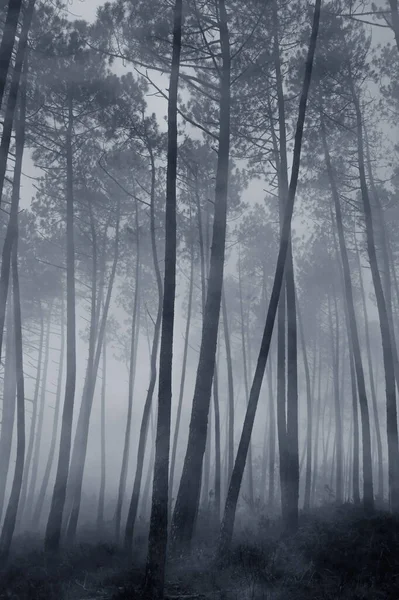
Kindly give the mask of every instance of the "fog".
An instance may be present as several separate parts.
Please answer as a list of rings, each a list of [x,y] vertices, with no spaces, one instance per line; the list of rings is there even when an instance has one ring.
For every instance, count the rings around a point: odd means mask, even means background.
[[[1,206],[0,339],[2,411],[0,433],[0,597],[38,598],[320,598],[389,598],[396,585],[394,560],[381,566],[367,543],[372,538],[382,557],[391,553],[399,536],[398,351],[398,131],[399,15],[395,2],[251,2],[245,5],[228,0],[163,2],[11,0],[0,5]]]

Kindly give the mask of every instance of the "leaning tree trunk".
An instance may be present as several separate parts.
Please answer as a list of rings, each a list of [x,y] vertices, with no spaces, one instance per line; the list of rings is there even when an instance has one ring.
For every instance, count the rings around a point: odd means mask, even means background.
[[[175,304],[177,235],[176,230],[176,187],[178,142],[177,119],[178,85],[180,65],[181,42],[183,11],[182,0],[176,0],[174,11],[174,19],[172,65],[169,90],[168,113],[168,137],[165,228],[165,255],[164,288],[162,312],[162,326],[160,352],[158,406],[153,483],[150,526],[146,569],[145,590],[146,596],[152,600],[163,600],[165,575],[166,555],[168,536],[168,485],[171,418],[173,338]]]
[[[208,419],[214,371],[223,278],[225,249],[230,137],[230,44],[225,0],[218,0],[221,54],[222,60],[220,98],[220,122],[218,156],[215,195],[215,207],[209,277],[206,304],[203,322],[201,346],[194,393],[187,449],[173,517],[172,532],[173,540],[176,545],[189,545],[192,538],[198,507],[201,484],[202,466],[206,442]]]
[[[388,447],[388,465],[390,504],[393,511],[399,511],[399,458],[398,435],[397,413],[394,364],[388,314],[381,278],[378,266],[374,235],[374,225],[366,178],[364,154],[362,117],[360,103],[354,85],[351,72],[349,82],[356,115],[357,139],[357,148],[361,194],[366,227],[366,235],[367,249],[378,310],[382,342],[386,393],[386,411]]]
[[[312,29],[308,53],[306,61],[304,79],[299,108],[299,112],[295,136],[292,171],[288,197],[285,207],[285,211],[279,251],[271,296],[268,309],[264,331],[253,381],[236,459],[229,487],[221,529],[218,551],[219,556],[223,557],[228,551],[232,538],[236,508],[257,407],[262,382],[270,347],[277,310],[284,277],[284,270],[289,248],[291,235],[291,224],[299,172],[302,141],[308,95],[310,86],[320,18],[321,0],[316,0]]]
[[[68,121],[66,139],[67,161],[66,235],[67,243],[67,283],[66,287],[67,297],[67,350],[65,394],[62,418],[59,453],[56,476],[45,537],[45,550],[49,553],[58,552],[60,543],[63,512],[64,508],[69,467],[72,432],[72,424],[76,382],[76,327],[75,304],[75,254],[74,231],[74,200],[73,177],[73,150],[72,146],[73,124],[74,117],[73,112],[73,92],[70,85],[68,92]]]
[[[361,417],[363,442],[362,446],[363,452],[363,501],[365,508],[372,509],[374,504],[370,427],[368,405],[364,374],[360,346],[353,295],[349,263],[344,234],[343,222],[339,195],[327,142],[326,130],[322,110],[320,106],[320,118],[322,139],[326,164],[335,210],[335,219],[337,228],[344,286],[348,322],[350,330],[351,345],[355,365]]]

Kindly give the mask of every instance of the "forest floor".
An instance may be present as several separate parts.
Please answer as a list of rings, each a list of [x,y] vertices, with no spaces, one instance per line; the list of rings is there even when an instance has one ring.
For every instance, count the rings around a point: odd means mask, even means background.
[[[210,544],[200,543],[189,558],[169,563],[166,596],[170,600],[389,600],[399,600],[399,519],[382,512],[366,517],[349,505],[338,508],[320,509],[308,516],[302,516],[299,530],[296,535],[289,538],[280,536],[278,521],[260,520],[256,535],[247,528],[238,533],[228,564],[222,567],[215,565]],[[113,546],[105,544],[81,544],[50,564],[39,550],[23,550],[21,541],[8,565],[0,573],[0,600],[133,600],[140,598],[139,588],[143,572],[142,563],[131,569]]]

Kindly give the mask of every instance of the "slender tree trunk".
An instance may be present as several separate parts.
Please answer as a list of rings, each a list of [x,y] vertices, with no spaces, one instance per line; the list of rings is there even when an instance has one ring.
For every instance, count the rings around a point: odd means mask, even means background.
[[[355,237],[356,253],[359,272],[360,291],[362,302],[365,326],[366,348],[369,374],[371,395],[372,401],[377,447],[378,475],[378,500],[382,502],[384,494],[383,457],[382,443],[376,391],[375,386],[373,364],[372,360],[370,339],[369,330],[369,324],[367,306],[365,294],[360,257]]]
[[[67,228],[66,234],[67,244],[67,351],[65,394],[61,428],[59,453],[56,476],[51,505],[45,536],[45,550],[49,553],[58,552],[60,543],[62,522],[69,468],[72,431],[72,424],[76,382],[76,328],[75,305],[75,254],[74,231],[74,200],[73,177],[73,151],[72,146],[73,124],[74,117],[73,112],[73,92],[71,86],[68,91],[68,122],[66,138],[67,162],[67,200],[66,204]]]
[[[290,240],[291,223],[300,164],[301,148],[307,101],[310,85],[320,17],[321,0],[316,0],[312,29],[308,53],[306,61],[304,81],[300,101],[298,118],[295,136],[292,171],[288,197],[286,202],[284,219],[274,280],[264,331],[249,400],[238,450],[227,497],[221,529],[218,552],[219,556],[224,557],[229,548],[233,533],[235,514],[240,489],[258,401],[264,373],[269,352],[276,314],[284,276],[284,270],[289,248]]]
[[[120,533],[122,509],[125,496],[130,447],[131,428],[133,405],[133,398],[137,357],[137,340],[139,336],[140,310],[139,312],[140,298],[140,285],[141,263],[138,209],[138,205],[136,201],[135,215],[136,233],[136,258],[135,281],[135,288],[133,308],[130,351],[129,376],[128,401],[128,406],[121,471],[119,481],[118,495],[115,516],[115,535],[116,543],[120,542]]]
[[[328,310],[331,345],[331,352],[333,359],[334,404],[335,416],[335,437],[336,459],[336,500],[338,504],[342,504],[343,500],[343,445],[342,422],[342,410],[341,403],[342,393],[340,396],[339,374],[340,358],[340,335],[338,317],[338,313],[335,288],[333,286],[332,295],[334,300],[335,314],[335,328],[333,324],[332,311],[330,297],[328,299]]]
[[[269,364],[269,375],[268,379],[269,393],[269,404],[270,408],[269,423],[269,477],[268,500],[268,508],[270,513],[274,513],[275,503],[275,464],[276,442],[276,422],[274,398],[273,387],[273,375],[272,360],[270,357]]]
[[[43,430],[45,403],[50,349],[50,339],[51,333],[50,329],[51,325],[53,302],[48,306],[47,323],[47,329],[45,337],[45,351],[41,381],[40,403],[38,409],[38,415],[37,430],[35,433],[35,440],[32,463],[32,468],[29,488],[27,494],[25,516],[25,522],[31,526],[33,525],[32,516],[35,499],[35,492],[37,484],[37,478],[40,461],[40,454],[41,442],[43,434]]]
[[[107,356],[106,352],[107,344],[106,332],[104,338],[102,354],[103,359],[102,366],[101,406],[100,444],[100,455],[101,459],[100,478],[100,484],[97,517],[97,531],[101,534],[104,528],[104,511],[105,497],[106,475],[106,432],[105,419],[106,397],[106,386]]]
[[[313,462],[313,476],[312,480],[311,501],[311,506],[315,506],[315,500],[316,484],[318,479],[319,473],[319,449],[320,441],[319,437],[320,431],[321,403],[321,392],[322,370],[322,362],[321,349],[319,348],[318,380],[317,391],[317,401],[316,418],[315,437],[314,441]],[[329,381],[327,378],[327,388],[326,395],[328,392],[328,385]]]
[[[234,387],[232,359],[227,310],[224,287],[223,285],[222,294],[222,304],[223,324],[224,336],[226,351],[226,361],[228,385],[228,432],[227,437],[228,443],[227,450],[228,448],[227,457],[227,482],[229,482],[233,468],[234,460]]]
[[[307,405],[307,422],[306,445],[306,472],[305,483],[304,506],[304,511],[309,511],[310,507],[311,491],[311,483],[312,475],[311,471],[312,463],[312,434],[313,420],[312,409],[313,411],[309,368],[306,345],[303,324],[299,307],[297,307],[298,320],[301,342],[304,365],[306,385]]]
[[[163,600],[164,594],[166,555],[168,536],[168,489],[172,388],[172,367],[176,280],[176,253],[177,247],[176,234],[176,186],[178,142],[177,137],[177,109],[183,11],[182,0],[176,0],[174,12],[172,67],[169,90],[168,113],[168,147],[165,234],[165,263],[160,356],[158,406],[153,485],[145,587],[147,597],[156,600]]]
[[[132,494],[129,507],[124,537],[124,547],[126,552],[130,555],[132,550],[134,531],[140,494],[142,476],[149,420],[157,374],[157,360],[159,341],[161,330],[163,287],[159,264],[156,242],[155,227],[155,162],[151,151],[150,150],[152,180],[151,181],[150,231],[153,262],[158,294],[158,304],[157,315],[154,327],[154,334],[151,351],[150,364],[150,380],[143,411],[139,437],[136,468]]]
[[[245,334],[244,312],[243,308],[242,289],[241,264],[240,254],[239,256],[238,263],[239,296],[240,304],[241,339],[244,382],[246,401],[246,405],[248,405],[249,397],[249,390],[248,373],[247,358]],[[247,478],[248,499],[250,507],[253,508],[254,504],[253,474],[252,455],[251,443],[248,450],[248,459],[246,464]]]
[[[13,315],[11,301],[7,309],[6,342],[3,395],[2,412],[2,419],[0,439],[0,521],[3,514],[7,480],[10,466],[10,460],[15,417],[16,376],[15,369],[15,347],[13,325]]]
[[[388,459],[390,504],[393,511],[399,511],[399,455],[397,413],[394,364],[391,339],[387,309],[381,278],[379,271],[375,245],[373,220],[367,184],[365,170],[363,135],[362,117],[359,100],[356,93],[351,72],[349,83],[356,115],[359,174],[366,228],[366,235],[367,249],[378,310],[382,342],[385,377],[387,421]]]
[[[26,458],[24,464],[24,469],[21,493],[19,502],[18,521],[22,522],[24,515],[26,503],[31,466],[31,462],[33,457],[33,453],[39,404],[39,396],[41,376],[42,366],[42,358],[44,343],[44,323],[42,306],[39,298],[40,326],[40,335],[38,344],[38,352],[35,387],[32,402],[32,415],[26,454]]]
[[[209,411],[214,371],[223,278],[225,249],[230,136],[230,47],[227,14],[224,0],[218,0],[220,40],[222,60],[220,94],[220,122],[218,156],[215,195],[215,208],[210,266],[207,295],[203,324],[199,362],[197,372],[187,448],[179,489],[173,516],[172,534],[175,545],[189,545],[192,538],[198,507],[200,491],[203,459],[206,442]]]
[[[219,393],[218,380],[218,364],[215,368],[213,387],[215,420],[215,474],[214,513],[215,524],[218,528],[220,525],[221,497],[221,442],[220,419]]]
[[[61,404],[61,397],[64,361],[65,347],[65,315],[64,298],[61,299],[61,319],[60,326],[61,330],[60,353],[59,365],[57,383],[55,408],[54,412],[52,428],[52,435],[45,469],[41,486],[39,492],[35,509],[33,513],[33,522],[37,529],[39,526],[44,502],[48,486],[51,470],[53,464],[57,438],[57,430]]]

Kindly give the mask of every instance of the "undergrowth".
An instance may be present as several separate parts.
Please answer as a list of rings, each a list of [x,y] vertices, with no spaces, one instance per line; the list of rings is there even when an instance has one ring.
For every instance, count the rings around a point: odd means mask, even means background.
[[[294,536],[282,536],[279,521],[258,522],[257,536],[252,529],[238,531],[229,559],[222,567],[214,559],[214,537],[202,534],[190,556],[169,560],[166,597],[171,599],[252,600],[399,600],[399,519],[381,511],[369,517],[350,504],[337,508],[328,507],[316,510],[310,515],[302,515],[299,529]],[[48,561],[43,553],[36,550],[23,550],[22,540],[8,565],[2,569],[0,579],[0,599],[17,600],[87,600],[91,599],[116,600],[134,600],[138,597],[143,574],[142,559],[132,567],[111,544],[84,544],[62,554],[58,560]]]

